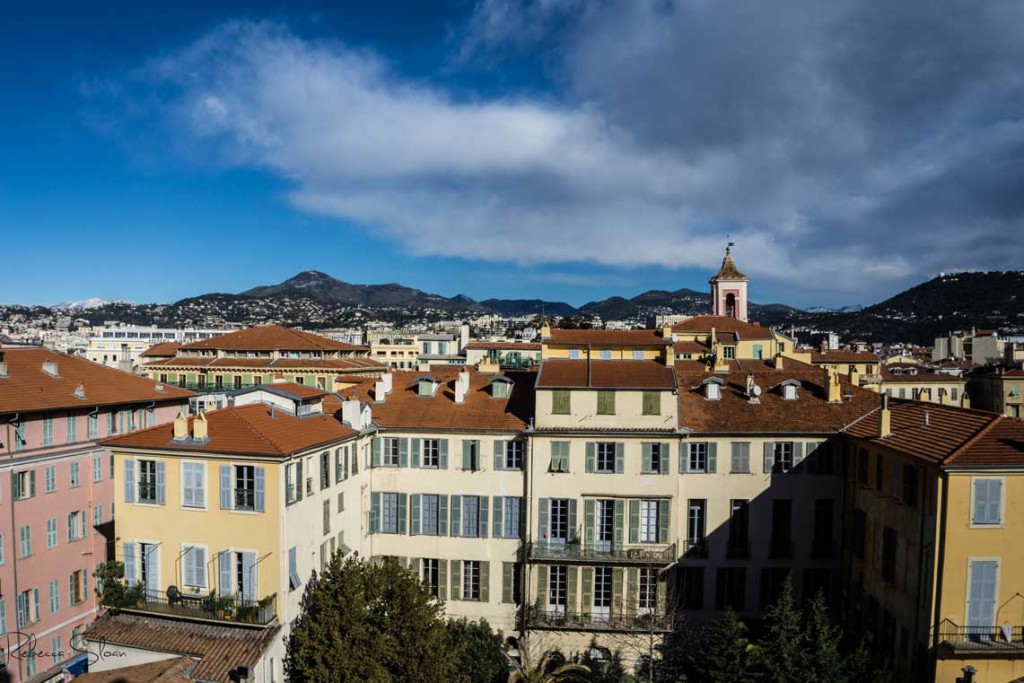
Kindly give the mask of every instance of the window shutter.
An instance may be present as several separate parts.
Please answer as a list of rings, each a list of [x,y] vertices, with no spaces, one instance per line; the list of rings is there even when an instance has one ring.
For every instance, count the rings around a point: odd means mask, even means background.
[[[86,516],[87,512],[86,510],[82,510],[79,517],[80,527],[80,538],[85,538],[86,534]]]
[[[229,465],[220,465],[219,471],[220,475],[220,509],[232,509],[232,500],[231,471],[232,467]],[[298,490],[301,490],[304,485],[300,477],[297,483]]]
[[[628,568],[626,576],[627,585],[626,594],[626,609],[628,613],[635,614],[639,605],[639,570],[636,568]]]
[[[493,514],[493,532],[492,534],[493,538],[501,538],[504,536],[503,531],[503,498],[499,496],[495,496],[492,500]]]
[[[612,570],[612,586],[611,591],[612,597],[611,612],[613,616],[623,614],[623,589],[624,569],[621,567],[614,567]]]
[[[763,445],[763,472],[769,474],[773,471],[774,463],[774,442],[765,442]]]
[[[588,442],[586,445],[585,473],[593,473],[596,469],[596,444],[592,442]]]
[[[793,470],[795,471],[803,460],[804,454],[804,448],[805,444],[802,442],[793,442]]]
[[[240,589],[241,598],[247,604],[252,604],[255,600],[255,586],[256,554],[251,552],[241,553],[242,572],[244,580],[243,586]]]
[[[625,501],[617,499],[614,503],[614,514],[613,543],[616,548],[621,548],[624,543]]]
[[[134,503],[136,499],[135,495],[136,491],[135,480],[135,461],[130,458],[126,458],[124,462],[124,498],[126,503]],[[17,485],[18,478],[15,475],[14,480]],[[16,488],[16,497],[20,495]]]
[[[543,606],[550,604],[550,592],[549,569],[547,565],[540,565],[536,567],[537,575],[537,591],[538,601]],[[524,590],[525,593],[525,585]]]
[[[670,511],[670,501],[666,499],[658,502],[658,543],[667,543],[669,535]]]
[[[448,584],[448,561],[444,560],[438,560],[438,600],[443,601],[447,600]]]
[[[515,563],[511,562],[502,562],[502,604],[513,604],[513,585],[514,579]],[[538,594],[541,592],[538,589]]]
[[[123,545],[123,559],[126,585],[130,587],[134,586],[137,582],[136,565],[136,544],[133,542],[125,542]]]
[[[408,467],[409,447],[409,438],[401,438],[399,441],[399,467]]]
[[[487,496],[478,496],[478,531],[477,536],[481,538],[487,538],[488,534],[488,503],[489,501]]]
[[[660,445],[660,453],[659,474],[668,474],[670,470],[670,462],[671,444],[667,442]]]
[[[462,562],[459,560],[450,560],[450,584],[451,588],[450,593],[450,599],[454,601],[461,599],[461,584]]]
[[[452,537],[456,537],[461,536],[461,496],[457,495],[451,495],[451,523],[450,528]]]
[[[472,441],[468,440],[462,440],[462,469],[468,471],[472,470]]]
[[[615,442],[615,473],[624,473],[624,443],[620,442]]]
[[[994,479],[989,481],[989,512],[988,516],[991,523],[997,524],[1001,522],[1001,496],[1002,480]]]
[[[440,454],[439,458],[440,462],[440,469],[448,469],[448,457],[449,439],[440,439]]]
[[[299,501],[303,499],[305,485],[303,475],[303,460],[299,457],[296,462],[295,470],[296,472],[296,477],[295,500]]]
[[[586,499],[584,502],[585,515],[584,516],[584,543],[586,547],[593,547],[595,543],[595,501],[592,499]]]
[[[494,450],[494,470],[500,470],[504,469],[505,441],[499,440],[494,440],[493,444]]]
[[[20,478],[17,473],[12,473],[11,477],[12,479],[12,489],[13,499],[19,499],[21,496]],[[129,491],[126,477],[126,502],[134,502],[128,500]]]
[[[707,466],[706,471],[709,473],[716,473],[717,469],[717,442],[709,442],[707,445]]]
[[[410,499],[411,518],[410,529],[410,535],[419,535],[421,530],[421,494],[411,494]]]
[[[370,533],[378,533],[380,525],[380,516],[381,496],[381,492],[371,492],[371,502],[369,524]]]
[[[541,498],[539,501],[538,528],[537,539],[540,543],[548,540],[549,512],[550,500],[547,498]]]
[[[490,561],[481,561],[479,564],[480,571],[479,576],[480,587],[479,596],[480,601],[485,603],[489,601],[490,595],[489,590],[490,586],[489,569]]]
[[[679,474],[686,474],[688,467],[688,442],[684,441],[679,441],[679,455],[678,470]]]
[[[265,468],[259,466],[254,468],[254,496],[255,510],[258,512],[265,512]]]
[[[448,495],[438,495],[438,534],[441,536],[448,536]]]
[[[75,540],[74,516],[70,513],[67,517],[67,538],[68,542]]]
[[[421,448],[422,440],[418,438],[414,438],[411,442],[412,449],[411,452],[411,467],[418,468],[421,464]]]
[[[582,598],[580,608],[580,613],[588,618],[592,611],[593,595],[593,581],[594,569],[591,567],[582,567]],[[567,611],[572,611],[575,606],[575,600],[567,606]],[[574,572],[574,567],[569,567],[567,570],[571,576]]]
[[[653,470],[652,455],[652,444],[648,443],[641,443],[642,457],[642,473],[649,473]]]
[[[381,437],[374,437],[372,440],[372,454],[371,467],[380,467],[381,463]]]
[[[974,492],[973,523],[978,524],[987,523],[988,502],[987,499],[988,493],[987,480],[977,479],[973,481]]]
[[[629,543],[634,544],[639,542],[640,500],[629,500]]]
[[[408,494],[404,493],[399,493],[398,498],[397,517],[398,515],[397,523],[398,533],[402,535],[407,534],[408,524]]]
[[[568,541],[574,541],[577,539],[577,499],[569,499],[568,520]]]

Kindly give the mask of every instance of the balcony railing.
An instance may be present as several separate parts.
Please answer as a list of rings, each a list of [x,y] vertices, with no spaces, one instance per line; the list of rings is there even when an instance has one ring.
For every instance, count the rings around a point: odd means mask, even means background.
[[[525,608],[526,621],[529,628],[559,630],[609,631],[655,632],[661,633],[671,631],[672,621],[670,616],[657,613],[596,615],[578,612],[558,611],[534,606]]]
[[[173,589],[166,591],[146,591],[144,597],[128,605],[118,606],[121,611],[149,613],[185,619],[219,621],[252,626],[267,626],[276,620],[276,593],[258,601],[243,601],[236,596],[202,595],[185,595]]]
[[[706,559],[708,555],[707,539],[697,539],[684,542],[683,551],[683,557],[693,559]]]
[[[1024,627],[1018,626],[960,626],[949,620],[945,620],[939,626],[939,641],[958,652],[970,651],[977,652],[1012,652],[1018,655],[1024,653]]]
[[[540,561],[635,563],[650,564],[667,564],[675,560],[676,556],[675,544],[652,544],[648,546],[635,546],[631,547],[611,546],[606,549],[580,543],[530,543],[528,550],[529,560]]]
[[[254,489],[248,488],[234,488],[235,503],[234,508],[236,510],[242,510],[255,511],[255,493]]]

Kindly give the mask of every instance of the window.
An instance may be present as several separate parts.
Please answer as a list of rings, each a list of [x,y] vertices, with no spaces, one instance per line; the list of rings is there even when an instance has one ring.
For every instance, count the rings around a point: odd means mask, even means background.
[[[74,443],[77,439],[77,425],[76,418],[73,414],[66,417],[66,443]]]
[[[888,527],[884,527],[882,541],[882,574],[885,581],[890,584],[894,584],[896,580],[896,550],[897,538],[895,530]]]
[[[554,390],[552,393],[552,413],[556,415],[568,415],[571,413],[570,390]]]
[[[46,525],[46,544],[48,549],[51,549],[57,546],[57,518],[52,518],[47,520]]]
[[[549,470],[553,472],[569,472],[569,452],[570,442],[562,441],[553,441],[551,444],[551,458]]]
[[[285,470],[286,488],[286,504],[289,505],[301,499],[301,488],[295,483],[301,479],[301,463],[294,465],[290,464],[286,466]],[[300,470],[296,474],[296,468]]]
[[[102,456],[94,456],[92,460],[93,478],[94,483],[102,480],[103,474],[103,461]]]
[[[70,465],[70,482],[69,484],[72,488],[80,486],[80,462],[71,462]]]
[[[330,455],[329,451],[323,451],[320,456],[320,489],[323,490],[329,487],[331,483],[330,460]]]
[[[421,501],[421,525],[420,534],[436,536],[440,534],[441,527],[440,502],[440,496],[433,494],[425,494],[420,497]]]
[[[600,442],[595,445],[596,455],[596,466],[595,471],[599,473],[614,473],[616,469],[615,467],[616,461],[616,444],[613,442]]]
[[[38,621],[40,617],[38,588],[34,588],[23,591],[17,595],[17,624],[20,629]],[[30,657],[30,662],[34,659]]]
[[[570,506],[570,499],[550,499],[550,507],[549,540],[553,542],[564,542],[569,540],[570,528],[569,520]]]
[[[904,465],[903,471],[902,492],[902,499],[908,506],[916,507],[918,496],[918,470],[912,465]]]
[[[735,346],[723,346],[723,357],[728,360],[731,359],[735,359]]]
[[[814,507],[814,522],[812,540],[812,556],[820,558],[828,558],[832,557],[834,538],[834,517],[835,501],[831,499],[816,499]]]
[[[25,558],[31,556],[32,552],[31,526],[26,525],[19,528],[19,557]]]
[[[466,537],[485,537],[486,533],[482,533],[486,526],[485,511],[481,510],[482,505],[481,501],[487,500],[477,496],[467,496],[463,495],[461,499],[461,536]],[[486,502],[482,503],[486,506]]]
[[[878,491],[883,491],[884,471],[884,457],[881,453],[877,454],[875,459],[876,469],[875,486]]]
[[[612,360],[612,353],[611,349],[600,349],[600,360]]]
[[[613,572],[611,567],[596,567],[593,571],[593,608],[592,615],[595,621],[606,620],[610,617],[610,613],[612,600],[612,586]]]
[[[81,511],[74,511],[68,514],[67,519],[67,523],[68,541],[71,542],[79,540],[85,536],[86,518],[85,510]]]
[[[50,465],[45,467],[44,474],[44,491],[47,493],[55,492],[57,487],[56,482],[56,465]]]
[[[782,594],[787,579],[791,579],[791,569],[788,567],[775,567],[771,568],[762,568],[761,573],[760,600],[759,606],[762,611],[775,603]],[[809,593],[805,582],[805,593],[808,595],[815,595],[815,593]]]
[[[183,584],[188,587],[204,589],[207,587],[206,566],[206,548],[197,546],[190,546],[186,548],[183,559]]]
[[[518,497],[506,497],[502,499],[502,537],[507,538],[519,538],[521,535],[522,521],[522,507],[523,499]]]
[[[637,606],[640,614],[644,614],[653,613],[657,606],[658,570],[652,567],[643,567],[639,569],[639,597]]]
[[[520,604],[522,601],[522,573],[520,565],[514,562],[503,562],[502,593],[502,603],[509,604]]]
[[[322,526],[323,530],[321,534],[326,535],[330,533],[330,520],[331,516],[330,505],[330,499],[328,498],[323,501],[322,509]]]
[[[732,557],[746,557],[749,553],[749,501],[744,499],[735,499],[730,501],[730,514],[728,528],[728,543],[727,554]]]
[[[13,497],[17,500],[23,500],[35,496],[35,470],[23,471],[14,473],[12,478],[13,490]]]
[[[681,571],[682,595],[682,607],[685,609],[692,609],[699,610],[703,609],[704,597],[704,567],[700,566],[683,566]]]
[[[14,450],[19,451],[23,449],[27,446],[27,442],[25,432],[25,424],[23,420],[13,421],[14,441]]]
[[[750,442],[733,442],[731,445],[731,456],[730,471],[733,473],[750,473]]]
[[[104,509],[102,505],[94,505],[93,508],[93,526],[97,527],[103,524],[103,515]]]
[[[98,437],[98,414],[88,414],[87,425],[87,433],[89,439],[94,439]]]
[[[398,533],[398,511],[399,495],[396,493],[381,493],[381,531],[384,533],[390,533],[394,534]]]
[[[206,504],[205,495],[205,478],[206,468],[205,463],[195,462],[182,462],[182,506],[192,508],[205,508]]]
[[[773,448],[773,472],[780,473],[788,472],[793,468],[794,446],[793,442],[775,442]]]
[[[48,588],[49,608],[51,614],[59,612],[60,606],[60,585],[58,579],[54,579],[49,582]]]
[[[422,467],[431,468],[440,468],[440,439],[422,439],[422,445],[423,452],[422,455]]]
[[[44,447],[53,445],[53,416],[46,416],[43,420],[43,431],[42,444]]]
[[[868,486],[869,474],[869,470],[868,465],[869,455],[866,449],[862,448],[858,449],[857,462],[857,482],[865,486]]]
[[[157,462],[152,460],[138,460],[139,472],[139,487],[138,502],[143,503],[157,503]]]
[[[342,448],[338,447],[335,451],[335,483],[339,483],[345,479],[347,474],[348,466],[349,446]]]
[[[400,461],[400,439],[391,437],[382,439],[382,464],[385,466],[398,466]]]
[[[867,521],[866,511],[854,509],[853,514],[852,534],[851,548],[853,555],[856,559],[863,559],[865,554]]]
[[[509,470],[521,470],[523,462],[523,441],[512,440],[505,442],[504,469]]]
[[[994,560],[973,560],[969,562],[969,584],[967,626],[977,628],[990,628],[995,625],[997,605],[996,598],[996,588],[998,581],[999,562]]]
[[[723,610],[730,608],[738,612],[744,611],[746,604],[746,567],[727,567],[717,569],[716,609]]]
[[[481,561],[462,561],[462,600],[477,601],[481,599]]]
[[[615,392],[613,391],[602,390],[597,392],[597,415],[615,415]]]
[[[251,465],[239,465],[234,467],[234,504],[233,509],[237,510],[252,511],[256,511],[255,492],[255,467]]]
[[[641,473],[648,474],[668,473],[668,444],[658,443],[646,443],[642,445],[642,454]]]
[[[476,440],[463,440],[463,452],[462,469],[468,471],[478,471],[481,469],[480,464],[480,442]]]
[[[549,611],[558,614],[564,614],[567,606],[568,580],[568,567],[561,565],[554,565],[549,567],[549,582],[548,599]]]
[[[708,471],[708,443],[702,442],[690,442],[688,445],[688,472],[704,472]]]
[[[640,503],[640,529],[639,538],[641,543],[658,543],[659,514],[659,501],[653,500],[642,500]]]
[[[974,525],[1002,525],[1002,479],[994,478],[975,478],[972,483],[973,487],[972,518],[970,522]]]
[[[647,416],[653,416],[660,415],[661,411],[661,392],[655,391],[644,391],[642,394],[642,415]]]
[[[580,357],[580,350],[574,348],[569,350],[569,358],[573,360],[578,360]]]
[[[420,560],[421,580],[432,596],[440,598],[441,596],[440,591],[442,584],[440,572],[440,566],[441,560],[424,558]]]
[[[706,500],[691,499],[688,505],[687,534],[687,544],[691,547],[703,545],[706,529]]]
[[[772,503],[772,511],[770,545],[770,557],[777,559],[790,559],[793,553],[792,532],[792,499],[774,499]]]
[[[297,589],[302,583],[299,576],[297,566],[297,547],[291,547],[288,552],[289,591]]]

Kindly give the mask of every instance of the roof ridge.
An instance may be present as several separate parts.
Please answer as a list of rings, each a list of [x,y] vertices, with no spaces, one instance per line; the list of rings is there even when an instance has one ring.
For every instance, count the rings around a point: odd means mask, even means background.
[[[250,431],[275,449],[280,452],[286,452],[283,447],[265,434],[249,421],[248,417],[241,413],[240,409],[249,406],[230,406],[229,408]],[[266,404],[261,403],[249,404],[258,408],[266,409]]]
[[[941,460],[942,464],[947,464],[953,461],[957,458],[968,448],[976,443],[985,436],[998,424],[1003,420],[1003,415],[995,414],[991,420],[966,441]]]

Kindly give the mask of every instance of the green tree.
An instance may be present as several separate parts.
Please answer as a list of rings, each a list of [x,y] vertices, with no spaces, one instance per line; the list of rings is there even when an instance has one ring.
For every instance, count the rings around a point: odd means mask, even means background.
[[[581,652],[573,656],[572,661],[577,664],[584,665],[590,672],[586,674],[582,674],[583,678],[588,683],[620,683],[624,680],[629,680],[622,662],[621,652],[617,650],[606,655],[609,651],[605,648],[600,648],[595,637],[591,640],[590,645]],[[598,656],[599,650],[605,651]]]
[[[567,662],[563,654],[556,650],[549,650],[543,653],[535,663],[529,652],[529,647],[524,644],[518,648],[519,654],[518,660],[509,658],[514,667],[508,683],[586,683],[590,670],[585,665]]]
[[[708,629],[707,640],[704,650],[703,679],[713,683],[753,683],[761,679],[756,669],[753,654],[754,650],[749,639],[746,625],[738,619],[733,610],[729,609],[724,615],[713,622]]]
[[[832,624],[823,592],[819,591],[808,607],[806,618],[805,639],[806,639],[804,680],[810,683],[847,683],[850,679],[847,663],[841,651],[842,629]]]
[[[94,574],[97,580],[99,601],[101,606],[115,614],[118,609],[135,606],[143,598],[143,591],[139,585],[128,586],[124,579],[124,562],[113,560],[98,565]]]
[[[788,577],[777,600],[767,608],[764,615],[765,633],[758,647],[758,658],[770,683],[799,683],[804,680],[804,664],[802,616],[795,603],[791,581]]]
[[[427,592],[416,577],[391,557],[374,564],[355,559],[343,560],[336,554],[319,578],[315,573],[305,587],[300,612],[287,643],[286,672],[290,683],[317,683],[357,681],[369,683],[425,683],[450,679],[456,662],[447,645],[443,606]]]
[[[454,683],[501,683],[508,678],[508,662],[505,656],[504,638],[500,631],[494,631],[486,620],[476,622],[462,619],[448,621],[446,631],[447,646],[457,661],[451,680]]]

